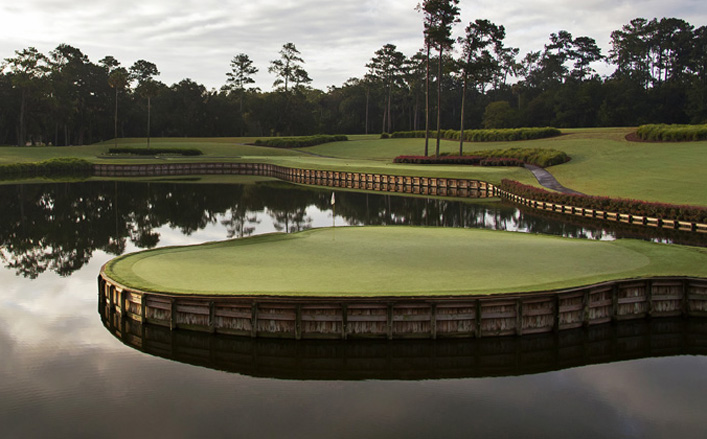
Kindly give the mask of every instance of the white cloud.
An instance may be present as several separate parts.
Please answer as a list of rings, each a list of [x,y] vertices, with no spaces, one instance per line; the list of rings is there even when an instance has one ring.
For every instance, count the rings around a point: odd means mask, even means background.
[[[32,45],[45,53],[63,42],[82,49],[94,62],[106,55],[113,55],[126,66],[141,58],[155,62],[162,73],[160,79],[169,85],[188,77],[211,88],[218,88],[224,83],[229,61],[236,53],[247,52],[260,70],[256,85],[265,90],[270,90],[273,79],[267,72],[269,62],[278,57],[278,51],[285,42],[293,42],[301,52],[315,87],[324,88],[329,85],[340,85],[350,77],[364,74],[366,64],[375,50],[391,42],[409,56],[422,46],[422,17],[414,9],[419,0],[338,0],[258,0],[249,2],[208,0],[114,0],[95,2],[76,0],[26,0],[0,7],[0,58],[11,57],[16,50]],[[461,22],[454,31],[460,35],[466,23],[477,18],[486,18],[507,28],[507,44],[521,49],[521,53],[542,49],[550,33],[565,29],[575,36],[586,35],[595,39],[607,53],[610,33],[637,16],[649,18],[668,16],[682,18],[696,26],[705,25],[707,14],[701,0],[679,0],[668,2],[653,0],[586,0],[582,2],[563,0],[508,1],[501,3],[491,0],[460,0]]]

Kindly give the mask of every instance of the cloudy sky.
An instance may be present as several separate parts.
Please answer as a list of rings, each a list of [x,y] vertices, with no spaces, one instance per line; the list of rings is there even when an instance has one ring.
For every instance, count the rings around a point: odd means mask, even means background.
[[[115,57],[126,67],[139,58],[154,62],[162,73],[159,79],[169,85],[188,77],[210,88],[219,88],[225,81],[231,58],[238,53],[247,53],[259,69],[256,85],[270,91],[274,78],[266,72],[269,62],[278,57],[278,52],[284,43],[292,41],[300,51],[314,86],[323,89],[331,85],[340,85],[350,77],[361,77],[374,51],[391,42],[409,57],[422,47],[422,17],[414,9],[419,0],[84,0],[20,0],[0,3],[0,59],[13,56],[15,50],[33,46],[46,53],[62,43],[78,47],[95,63],[107,54]],[[507,45],[520,48],[521,54],[542,49],[550,33],[564,29],[576,36],[591,36],[607,53],[610,33],[637,17],[651,18],[672,17],[681,18],[698,27],[707,24],[707,7],[703,0],[557,0],[460,0],[461,22],[455,29],[458,36],[467,23],[478,18],[486,18],[507,28]],[[597,66],[599,73],[609,73],[610,69]]]

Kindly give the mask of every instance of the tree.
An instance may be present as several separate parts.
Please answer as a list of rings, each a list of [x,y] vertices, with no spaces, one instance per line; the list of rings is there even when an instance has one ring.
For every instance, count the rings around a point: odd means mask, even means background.
[[[386,102],[384,106],[382,131],[388,132],[392,132],[391,108],[392,94],[393,88],[401,83],[402,77],[402,70],[406,60],[405,55],[398,51],[396,46],[392,44],[386,44],[380,49],[376,51],[370,63],[365,66],[369,68],[369,74],[372,79],[382,85]]]
[[[437,98],[437,128],[436,151],[435,155],[439,157],[439,153],[441,134],[441,93],[442,71],[444,50],[450,48],[454,41],[451,37],[451,32],[453,24],[459,21],[458,16],[460,12],[458,6],[459,0],[425,0],[421,6],[425,14],[424,27],[425,40],[427,47],[428,69],[428,79],[429,77],[429,53],[432,46],[438,49]],[[427,156],[427,143],[428,133],[426,133],[425,152]],[[430,130],[428,125],[426,131]]]
[[[114,89],[115,93],[114,124],[114,131],[115,147],[118,148],[118,96],[119,92],[125,89],[129,82],[129,73],[125,68],[120,67],[120,63],[111,56],[106,56],[99,62],[108,73],[108,83],[110,87]]]
[[[131,79],[139,81],[136,91],[141,95],[147,98],[147,148],[151,147],[150,146],[151,106],[151,98],[157,96],[159,89],[159,84],[152,77],[160,75],[160,73],[155,64],[141,59],[136,61],[129,69]]]
[[[30,94],[38,89],[41,81],[49,71],[48,58],[33,47],[29,47],[20,51],[15,51],[16,57],[5,59],[2,70],[8,70],[13,86],[20,90],[20,96],[19,123],[17,139],[18,146],[24,146],[26,142],[27,132],[26,116],[29,97]]]
[[[241,114],[243,113],[243,100],[246,89],[246,85],[254,83],[253,75],[259,71],[258,67],[253,66],[253,62],[246,53],[239,53],[230,61],[231,71],[226,74],[227,78],[226,90],[227,90],[231,93],[238,93],[239,107]]]
[[[503,32],[503,26],[499,27],[485,19],[478,19],[474,22],[469,23],[465,30],[465,36],[459,38],[458,42],[461,44],[462,58],[459,63],[463,80],[460,125],[460,144],[459,155],[463,154],[465,108],[468,81],[470,77],[478,84],[483,84],[491,80],[492,73],[498,65],[493,59],[489,50],[490,45],[499,46],[495,42],[499,40],[498,34]]]
[[[304,60],[300,57],[300,53],[293,43],[285,43],[279,53],[281,58],[272,61],[267,72],[276,74],[276,79],[273,84],[274,87],[283,86],[285,94],[287,93],[289,83],[294,82],[298,85],[311,82],[311,80],[299,63],[304,63]]]

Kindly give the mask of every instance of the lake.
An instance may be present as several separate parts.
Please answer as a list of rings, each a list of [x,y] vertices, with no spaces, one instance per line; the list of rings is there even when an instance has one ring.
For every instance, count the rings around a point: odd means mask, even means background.
[[[532,233],[548,233],[583,239],[637,238],[705,246],[705,237],[681,233],[593,223],[585,220],[524,210],[493,200],[431,199],[336,191],[336,217],[332,217],[331,192],[264,179],[241,178],[230,184],[211,184],[198,181],[100,182],[0,185],[1,212],[0,327],[0,437],[246,437],[544,437],[705,437],[703,407],[707,406],[707,319],[653,319],[538,336],[469,340],[406,341],[305,341],[259,340],[166,330],[116,319],[99,307],[96,278],[102,264],[117,255],[155,246],[180,245],[281,231],[290,232],[316,227],[396,224],[442,227],[478,227]]]

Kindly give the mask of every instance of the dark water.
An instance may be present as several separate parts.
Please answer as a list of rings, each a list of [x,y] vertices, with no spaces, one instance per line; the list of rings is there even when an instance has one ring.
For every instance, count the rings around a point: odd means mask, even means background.
[[[333,224],[329,192],[271,183],[228,185],[111,183],[95,183],[0,186],[0,262],[5,268],[0,269],[0,437],[289,437],[704,437],[707,433],[702,411],[707,404],[707,323],[701,320],[653,320],[581,330],[552,336],[430,342],[297,343],[166,332],[133,324],[116,337],[116,328],[98,313],[96,277],[101,265],[115,255],[142,248],[199,242],[276,231],[293,231]],[[542,216],[490,201],[464,202],[336,192],[336,225],[389,224],[495,228],[598,239],[632,236],[670,242],[696,239],[678,234],[650,236],[635,228],[602,228],[590,223],[563,223],[563,217]]]

